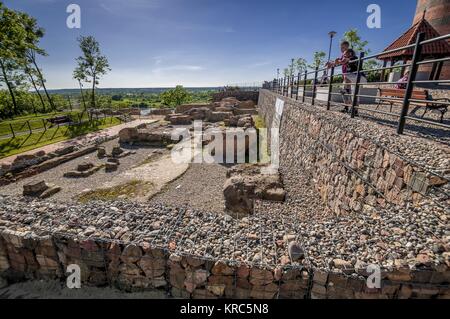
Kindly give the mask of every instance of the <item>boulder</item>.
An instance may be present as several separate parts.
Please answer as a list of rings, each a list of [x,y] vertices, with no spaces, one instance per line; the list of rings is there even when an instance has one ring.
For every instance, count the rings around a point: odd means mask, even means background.
[[[207,120],[211,122],[220,122],[225,120],[226,119],[230,118],[233,114],[234,113],[228,112],[211,112]]]
[[[176,106],[175,113],[184,113],[192,109],[201,108],[207,108],[211,110],[215,108],[214,107],[212,104],[186,104],[182,105]]]
[[[114,146],[112,150],[112,156],[115,157],[116,157],[122,154],[125,151],[119,146]]]
[[[250,128],[255,126],[255,124],[252,117],[250,116],[244,116],[239,118],[236,124],[237,127],[241,127],[246,128],[244,129]]]
[[[77,171],[82,172],[87,171],[95,166],[93,165],[95,164],[93,164],[89,162],[84,162],[80,164],[77,167]]]
[[[53,185],[54,184],[48,184],[44,181],[40,181],[38,182],[32,182],[24,185],[23,188],[23,195],[25,196],[36,197],[43,199],[47,198],[52,196],[60,191],[61,191],[61,187]]]
[[[271,188],[273,189],[268,189],[264,191],[263,198],[265,200],[281,202],[285,201],[286,193],[286,192],[284,189],[280,188]]]
[[[109,163],[120,164],[120,160],[117,158],[108,158],[107,162]]]
[[[23,195],[26,196],[35,196],[39,195],[49,188],[45,181],[41,180],[43,181],[33,182],[31,182],[23,186]]]
[[[297,242],[293,241],[289,243],[288,250],[290,259],[294,262],[300,260],[304,258],[304,252],[301,246]]]
[[[167,108],[163,108],[159,109],[153,109],[150,114],[153,115],[160,115],[164,116],[169,115],[173,113],[173,109]]]
[[[118,168],[118,164],[116,163],[111,162],[107,162],[105,165],[105,171],[108,172],[112,172],[117,170]]]
[[[250,214],[253,212],[254,200],[257,199],[277,201],[285,201],[285,194],[279,173],[267,174],[263,174],[262,171],[266,166],[258,164],[255,165],[243,164],[241,165],[237,165],[227,171],[227,181],[225,182],[223,192],[224,192],[225,204],[226,208],[233,212],[240,214]]]
[[[239,100],[234,97],[227,97],[229,98],[225,98],[220,101],[220,107],[234,107],[232,108],[239,106],[240,102]]]
[[[97,157],[100,158],[104,158],[106,155],[106,151],[104,147],[99,147],[97,151]]]
[[[125,128],[119,131],[119,143],[129,143],[134,141],[137,140],[138,136],[138,129],[136,128]]]
[[[58,186],[54,185],[48,185],[48,189],[41,193],[39,197],[41,199],[45,199],[50,197],[61,191],[62,188]]]
[[[194,108],[184,113],[185,115],[189,115],[193,120],[204,120],[208,119],[212,111],[208,108],[204,107],[200,108]]]
[[[188,125],[192,124],[192,118],[188,115],[177,114],[170,116],[169,120],[172,125]]]
[[[254,108],[255,109],[239,109],[235,108],[233,111],[234,115],[258,115],[258,110]]]
[[[217,112],[232,112],[234,111],[234,107],[229,106],[225,107],[224,107],[218,106],[220,107],[216,107],[215,110]]]
[[[250,183],[251,182],[245,180],[243,176],[230,178],[226,181],[224,187],[223,192],[225,200],[225,207],[229,210],[235,213],[242,214],[249,214],[253,213],[254,205],[253,196],[254,184]]]
[[[238,103],[237,108],[242,109],[251,109],[255,108],[255,103],[251,100],[246,100],[248,101],[243,101],[239,102],[239,105]]]

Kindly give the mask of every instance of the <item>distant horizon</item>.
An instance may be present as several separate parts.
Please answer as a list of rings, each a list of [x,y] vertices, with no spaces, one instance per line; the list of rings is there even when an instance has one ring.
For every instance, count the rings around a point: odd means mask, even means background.
[[[163,90],[172,89],[176,87],[177,86],[173,86],[169,87],[96,87],[95,91],[110,90]],[[219,89],[225,87],[223,86],[205,86],[191,87],[183,86],[184,88],[188,90],[195,89]],[[55,89],[48,89],[49,92],[62,91],[80,91],[80,88],[59,88]],[[90,91],[92,88],[85,87],[82,91]],[[43,89],[38,91],[43,92]],[[36,92],[33,90],[29,92]]]

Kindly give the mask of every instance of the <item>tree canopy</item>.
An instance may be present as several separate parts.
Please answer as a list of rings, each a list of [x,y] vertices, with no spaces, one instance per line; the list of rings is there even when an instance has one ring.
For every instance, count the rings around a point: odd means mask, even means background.
[[[98,84],[101,77],[111,70],[106,56],[102,55],[100,50],[100,46],[96,39],[92,36],[83,37],[82,35],[78,40],[82,55],[76,59],[77,63],[74,73],[74,78],[80,82],[83,81],[91,83],[92,87],[91,96],[91,107],[95,107],[95,89]]]
[[[177,85],[174,89],[171,89],[166,91],[162,93],[160,97],[163,104],[169,106],[177,106],[186,103],[190,101],[192,97],[190,93],[182,86],[181,85]]]

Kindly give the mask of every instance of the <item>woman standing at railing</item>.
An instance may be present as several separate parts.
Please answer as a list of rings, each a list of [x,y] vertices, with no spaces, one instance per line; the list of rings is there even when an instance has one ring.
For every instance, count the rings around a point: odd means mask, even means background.
[[[338,66],[342,66],[342,74],[343,78],[344,88],[340,91],[343,96],[344,104],[347,104],[345,97],[352,93],[352,83],[356,83],[358,67],[358,58],[354,50],[350,46],[349,41],[342,41],[340,47],[342,53],[341,57],[332,62],[331,61],[327,63],[327,67],[329,68]],[[367,81],[363,74],[361,77],[361,83],[366,83]],[[346,105],[344,112],[348,112],[348,108]]]

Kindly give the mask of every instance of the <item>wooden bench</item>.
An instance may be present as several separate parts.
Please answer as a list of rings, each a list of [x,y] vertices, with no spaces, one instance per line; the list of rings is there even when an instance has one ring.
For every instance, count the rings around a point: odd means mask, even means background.
[[[49,122],[53,124],[62,124],[66,123],[71,122],[71,118],[68,116],[59,116],[46,120]]]
[[[428,90],[413,90],[411,97],[411,99],[416,100],[420,100],[424,102],[411,101],[409,105],[416,106],[410,114],[415,114],[418,110],[424,107],[425,109],[422,118],[424,117],[429,110],[433,111],[435,110],[440,112],[441,114],[440,122],[443,123],[444,116],[448,109],[448,105],[440,103],[439,102],[450,101],[450,99],[442,98],[444,99],[437,99],[433,100],[432,96],[429,94]],[[390,104],[390,112],[392,112],[392,108],[394,104],[403,104],[403,100],[398,99],[404,99],[406,91],[405,89],[385,88],[378,88],[378,94],[379,102],[376,109],[378,109],[380,105],[385,103]]]

